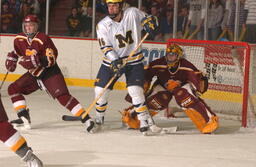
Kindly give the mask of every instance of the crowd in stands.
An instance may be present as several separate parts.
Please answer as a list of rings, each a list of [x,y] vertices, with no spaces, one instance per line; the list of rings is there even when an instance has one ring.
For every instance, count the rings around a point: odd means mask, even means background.
[[[204,40],[204,24],[205,18],[207,15],[208,25],[208,40],[225,40],[234,41],[234,33],[236,10],[236,0],[209,0],[208,10],[208,14],[206,14],[206,0],[178,0],[177,32],[176,37],[178,38],[195,39]],[[29,13],[37,14],[43,21],[45,18],[45,6],[46,0],[2,0],[1,25],[1,33],[15,33],[21,31],[21,24],[17,24],[17,22],[21,22],[22,18]],[[165,41],[173,36],[174,0],[142,0],[142,4],[140,9],[149,14],[156,16],[159,22],[159,27],[154,37],[149,38],[155,41]],[[68,17],[66,18],[67,36],[86,37],[92,37],[92,30],[93,0],[73,0],[73,6]],[[256,43],[256,0],[240,0],[239,27],[239,41],[244,41],[254,43]],[[108,14],[105,0],[96,0],[96,23]],[[124,8],[131,6],[138,7],[138,0],[125,0]],[[53,5],[57,0],[51,0]]]
[[[42,21],[45,17],[45,6],[46,0],[1,0],[1,8],[2,6],[1,13],[1,33],[14,33],[21,32],[22,28],[21,24],[24,17],[29,14],[36,14]]]

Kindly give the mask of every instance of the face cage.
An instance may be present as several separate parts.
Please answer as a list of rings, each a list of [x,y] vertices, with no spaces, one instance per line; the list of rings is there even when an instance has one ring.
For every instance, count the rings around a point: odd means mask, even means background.
[[[37,22],[32,22],[35,23],[36,28],[35,32],[31,33],[27,33],[25,29],[25,23],[27,22],[23,22],[22,25],[22,29],[26,36],[30,38],[33,38],[35,36],[38,31],[39,26]]]
[[[180,58],[178,57],[180,57],[178,53],[172,52],[167,52],[166,55],[166,61],[169,68],[170,68],[176,65]],[[172,56],[176,56],[176,60],[172,61],[169,61],[167,57],[168,55]]]

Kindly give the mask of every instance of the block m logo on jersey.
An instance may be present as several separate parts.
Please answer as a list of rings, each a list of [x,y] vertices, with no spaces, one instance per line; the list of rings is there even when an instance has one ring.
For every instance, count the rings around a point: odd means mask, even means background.
[[[131,30],[126,32],[126,36],[124,38],[124,36],[120,34],[116,35],[115,36],[119,43],[119,48],[122,48],[126,46],[126,44],[131,44],[135,41],[132,39],[132,31]]]

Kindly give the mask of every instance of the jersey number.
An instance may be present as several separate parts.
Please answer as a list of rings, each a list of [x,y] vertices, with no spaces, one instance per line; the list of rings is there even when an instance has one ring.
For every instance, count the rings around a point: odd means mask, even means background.
[[[126,46],[126,44],[131,44],[135,41],[132,39],[132,31],[131,30],[126,32],[126,37],[122,36],[121,34],[115,35],[115,36],[119,43],[119,48],[122,48]]]

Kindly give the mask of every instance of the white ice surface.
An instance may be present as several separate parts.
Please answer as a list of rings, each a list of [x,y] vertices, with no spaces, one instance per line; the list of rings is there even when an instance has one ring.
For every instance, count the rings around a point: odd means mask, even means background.
[[[215,134],[209,135],[200,134],[188,118],[180,118],[168,120],[161,119],[161,114],[155,118],[157,125],[164,127],[176,126],[180,127],[176,134],[149,136],[142,136],[138,131],[123,129],[120,119],[120,115],[117,111],[123,109],[129,105],[123,100],[126,92],[114,90],[110,97],[108,110],[106,116],[104,130],[96,134],[85,134],[83,125],[79,121],[71,122],[65,122],[60,119],[63,114],[69,114],[69,112],[58,103],[49,97],[45,92],[39,91],[27,96],[27,102],[31,112],[32,122],[32,130],[28,131],[20,131],[34,151],[43,161],[46,167],[256,167],[256,131],[249,132],[239,131],[240,126],[240,122],[224,120],[220,118],[220,127]],[[2,144],[0,144],[0,167],[15,167],[24,166],[20,159],[12,152]],[[69,87],[71,93],[81,102],[84,107],[88,107],[93,100],[93,88]],[[9,98],[4,91],[2,99],[10,119],[15,119],[16,115],[13,111]]]

